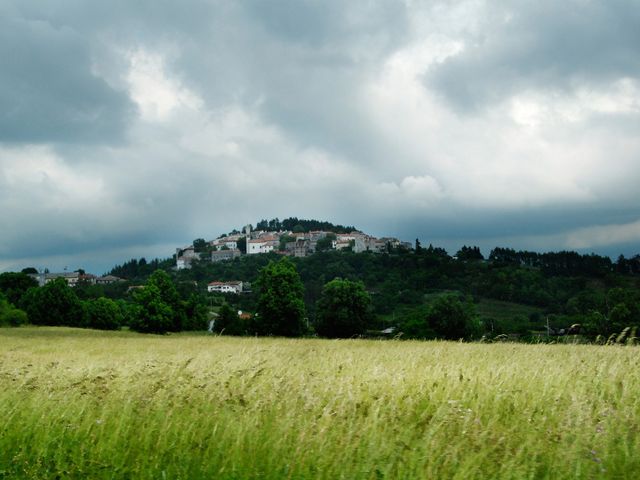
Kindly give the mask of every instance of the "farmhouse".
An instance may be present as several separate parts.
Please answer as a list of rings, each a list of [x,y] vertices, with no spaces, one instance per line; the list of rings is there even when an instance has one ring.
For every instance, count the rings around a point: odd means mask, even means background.
[[[219,250],[211,252],[211,260],[213,263],[230,260],[241,256],[241,253],[239,249],[227,249],[225,250]]]
[[[247,245],[247,254],[256,254],[273,252],[277,248],[279,244],[279,237],[272,235],[265,235],[255,239],[248,240]]]
[[[176,267],[178,270],[191,268],[191,264],[194,259],[200,259],[200,253],[195,251],[194,245],[191,245],[181,249],[180,248],[176,249]]]
[[[213,281],[208,284],[207,289],[208,292],[233,293],[242,293],[243,289],[243,281],[231,281],[227,282]]]
[[[234,250],[238,248],[237,242],[240,240],[241,236],[239,235],[231,235],[227,236],[224,236],[213,241],[209,242],[210,246],[214,247],[220,251],[224,246],[227,249]]]
[[[80,280],[80,274],[77,272],[65,272],[63,273],[53,273],[45,274],[44,283],[46,284],[50,282],[59,278],[63,278],[69,286],[75,286]]]
[[[98,284],[110,284],[123,281],[124,280],[116,276],[110,275],[104,275],[106,276],[99,277],[95,279],[95,283]]]

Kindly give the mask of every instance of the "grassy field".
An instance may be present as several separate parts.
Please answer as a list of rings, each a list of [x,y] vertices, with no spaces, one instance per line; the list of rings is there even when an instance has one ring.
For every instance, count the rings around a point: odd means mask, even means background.
[[[483,298],[475,305],[476,313],[486,322],[490,319],[495,322],[494,327],[501,332],[514,332],[523,333],[533,329],[540,329],[544,327],[544,319],[540,319],[537,323],[529,320],[530,315],[535,313],[542,314],[543,310],[535,307],[515,303]]]
[[[434,342],[290,340],[177,335],[160,337],[121,332],[108,333],[56,328],[0,329],[0,478],[119,478],[171,479],[314,478],[341,479],[424,478],[637,478],[640,467],[640,348],[569,345],[473,344]]]

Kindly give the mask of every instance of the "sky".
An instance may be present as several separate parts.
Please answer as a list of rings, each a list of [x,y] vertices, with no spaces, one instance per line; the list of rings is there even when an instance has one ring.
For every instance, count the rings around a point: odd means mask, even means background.
[[[295,216],[352,225],[370,234],[442,246],[452,254],[462,245],[479,245],[486,254],[495,246],[542,251],[573,250],[615,256],[640,254],[640,1],[636,0],[439,1],[389,0],[138,0],[85,1],[0,0],[0,270],[81,268],[99,274],[131,258],[165,258],[196,238],[210,239],[257,220]]]

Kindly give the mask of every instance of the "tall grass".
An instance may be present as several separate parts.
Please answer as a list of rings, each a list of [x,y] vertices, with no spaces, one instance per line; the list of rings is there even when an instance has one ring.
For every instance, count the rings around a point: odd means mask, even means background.
[[[436,478],[637,478],[640,467],[640,374],[637,368],[640,350],[636,347],[569,345],[469,344],[436,342],[290,340],[173,335],[162,337],[49,328],[0,329],[0,478],[138,478],[159,479],[322,478],[331,479]]]

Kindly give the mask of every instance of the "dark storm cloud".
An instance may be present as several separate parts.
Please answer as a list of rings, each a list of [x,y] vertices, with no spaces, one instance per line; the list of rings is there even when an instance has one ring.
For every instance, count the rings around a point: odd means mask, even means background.
[[[373,234],[453,244],[471,243],[560,249],[582,244],[606,245],[606,228],[582,229],[611,224],[618,235],[611,242],[630,246],[640,213],[637,189],[640,148],[639,17],[633,2],[524,2],[430,1],[184,0],[114,0],[110,2],[17,0],[0,4],[0,208],[5,229],[0,232],[0,270],[14,260],[76,258],[84,268],[157,252],[169,256],[174,248],[199,237],[212,237],[261,218],[310,217],[355,225]]]
[[[0,141],[33,143],[37,142],[74,141],[104,143],[120,139],[126,131],[127,123],[133,112],[133,106],[125,92],[115,91],[102,79],[91,74],[91,54],[86,39],[69,27],[55,27],[46,21],[20,18],[12,18],[0,22],[0,56],[2,63],[0,78]]]
[[[640,8],[636,0],[592,1],[574,0],[559,2],[551,0],[535,2],[498,2],[491,5],[491,14],[484,18],[485,27],[464,38],[465,46],[461,53],[449,58],[426,75],[426,85],[441,92],[450,103],[460,110],[473,110],[495,101],[501,101],[516,92],[528,89],[539,89],[566,92],[581,86],[599,86],[623,77],[640,77]]]
[[[375,2],[356,1],[347,3],[341,2],[322,2],[306,0],[280,0],[273,2],[266,2],[259,0],[250,0],[241,4],[249,17],[271,34],[293,45],[303,45],[316,49],[336,48],[348,56],[348,50],[353,42],[371,41],[370,48],[380,48],[381,44],[391,45],[396,43],[398,37],[402,37],[406,30],[407,12],[405,4],[401,1]]]
[[[368,141],[371,129],[367,113],[363,112],[359,92],[365,78],[379,68],[380,62],[408,39],[408,13],[403,2],[328,2],[283,0],[274,2],[251,1],[239,2],[219,8],[224,15],[212,14],[210,27],[201,32],[207,43],[205,52],[198,43],[190,42],[185,45],[176,65],[198,89],[212,108],[231,99],[245,105],[257,105],[257,110],[266,122],[282,127],[299,146],[318,146],[359,159],[372,158],[377,151]]]

